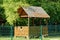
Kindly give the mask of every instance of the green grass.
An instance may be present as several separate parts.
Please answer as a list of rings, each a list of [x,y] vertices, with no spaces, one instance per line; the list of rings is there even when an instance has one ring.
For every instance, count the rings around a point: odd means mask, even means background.
[[[13,37],[13,40],[39,40],[39,38],[36,39],[36,38],[29,39],[21,37]],[[11,40],[11,37],[0,37],[0,40]]]
[[[43,38],[43,40],[60,40],[60,37],[45,37],[47,38]],[[22,37],[13,37],[13,40],[29,40],[27,39]],[[11,37],[0,37],[0,40],[11,40]],[[40,40],[40,38],[30,38],[32,39],[28,39],[30,40]]]

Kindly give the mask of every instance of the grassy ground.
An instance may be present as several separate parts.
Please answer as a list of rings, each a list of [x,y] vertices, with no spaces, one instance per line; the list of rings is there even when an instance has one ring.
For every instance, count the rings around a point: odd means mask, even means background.
[[[28,39],[21,37],[16,37],[18,38],[13,37],[13,40],[40,40],[40,38],[34,38]],[[45,37],[47,38],[43,38],[43,40],[60,40],[60,37]],[[0,37],[0,40],[11,40],[11,37]]]
[[[39,38],[36,39],[36,38],[29,39],[21,37],[15,37],[17,38],[13,37],[12,39],[15,40],[39,40]],[[11,38],[12,37],[0,37],[0,40],[11,40]]]

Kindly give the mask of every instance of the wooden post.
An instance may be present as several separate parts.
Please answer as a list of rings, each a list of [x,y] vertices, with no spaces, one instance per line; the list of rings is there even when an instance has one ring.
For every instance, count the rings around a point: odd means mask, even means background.
[[[46,27],[48,24],[48,19],[46,19]]]
[[[34,25],[34,17],[33,19],[33,27]]]
[[[28,18],[28,28],[29,26],[29,16]]]
[[[40,26],[41,24],[41,18],[40,20]]]
[[[27,40],[29,40],[29,28],[28,31]],[[28,18],[28,29],[29,27],[29,16]]]
[[[48,29],[48,19],[46,19],[46,28]],[[48,36],[48,31],[47,29],[46,32],[46,36]]]

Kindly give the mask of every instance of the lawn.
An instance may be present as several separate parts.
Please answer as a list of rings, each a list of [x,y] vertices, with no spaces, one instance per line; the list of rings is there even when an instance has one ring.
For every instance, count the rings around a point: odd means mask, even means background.
[[[45,37],[47,38],[43,38],[43,40],[60,40],[60,37]],[[13,37],[13,40],[29,40],[27,39],[22,37],[15,37],[17,38]],[[11,37],[0,37],[0,40],[11,40]],[[30,38],[32,39],[28,39],[30,40],[40,40],[40,38]]]
[[[39,38],[35,39],[37,38],[26,39],[28,38],[18,37],[13,37],[13,40],[39,40]],[[11,37],[0,37],[0,40],[11,40]]]

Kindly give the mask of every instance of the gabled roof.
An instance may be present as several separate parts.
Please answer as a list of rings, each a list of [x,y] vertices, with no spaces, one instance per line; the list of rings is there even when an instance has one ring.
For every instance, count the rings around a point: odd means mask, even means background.
[[[31,6],[29,7],[22,7],[18,9],[18,13],[19,13],[21,17],[35,17],[46,18],[50,18],[50,16],[46,13],[42,7],[39,7]]]

